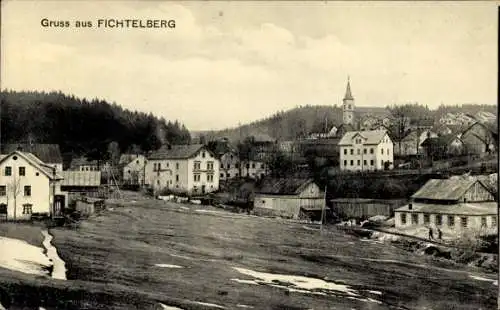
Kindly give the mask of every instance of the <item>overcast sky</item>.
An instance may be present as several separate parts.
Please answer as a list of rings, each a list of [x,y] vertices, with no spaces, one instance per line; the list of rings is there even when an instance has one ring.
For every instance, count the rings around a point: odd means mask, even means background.
[[[55,1],[8,1],[2,1],[1,56],[1,87],[17,90],[59,90],[81,97],[105,99],[131,109],[150,112],[170,120],[178,119],[192,130],[224,128],[262,118],[280,110],[285,110],[301,105],[339,105],[345,91],[346,78],[350,75],[353,94],[359,106],[385,106],[389,104],[416,101],[434,108],[441,104],[473,103],[497,104],[497,2],[388,3],[296,2],[211,2]],[[176,29],[104,29],[95,27],[98,18],[176,19]],[[90,29],[64,28],[43,28],[40,22],[43,17],[53,20],[91,20],[94,27]]]

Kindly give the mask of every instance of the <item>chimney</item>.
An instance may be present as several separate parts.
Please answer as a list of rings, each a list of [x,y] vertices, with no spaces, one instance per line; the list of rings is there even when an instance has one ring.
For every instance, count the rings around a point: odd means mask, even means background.
[[[412,203],[411,201],[408,205],[408,209],[411,210],[412,210]]]

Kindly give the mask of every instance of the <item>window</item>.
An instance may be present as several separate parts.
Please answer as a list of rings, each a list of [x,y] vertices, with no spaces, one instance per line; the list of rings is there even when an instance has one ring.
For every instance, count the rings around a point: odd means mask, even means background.
[[[344,166],[347,166],[347,160],[344,160]]]
[[[487,227],[487,219],[486,217],[482,217],[481,220],[481,227]]]
[[[467,217],[461,217],[461,225],[464,229],[465,228],[469,225],[466,224],[468,224]]]
[[[411,214],[411,217],[412,225],[414,225],[418,224],[418,214],[413,214],[415,213]]]
[[[383,168],[384,164],[384,161],[382,159],[381,161],[381,165]]]
[[[153,171],[156,171],[157,169],[157,165],[155,162],[153,165]]]
[[[367,165],[367,160],[363,160],[363,165],[367,166],[365,165]]]
[[[448,226],[450,227],[454,227],[455,223],[455,217],[450,215],[449,217],[448,215]]]
[[[424,224],[429,224],[430,222],[430,218],[429,214],[424,214]]]
[[[387,155],[390,155],[390,149],[387,149]]]
[[[248,170],[250,166],[247,162],[246,167]]]
[[[32,204],[23,204],[23,213],[21,214],[32,214]]]
[[[19,167],[19,175],[21,176],[25,176],[26,174],[26,172],[25,167]]]
[[[179,169],[179,163],[176,163],[176,169]]]
[[[195,162],[194,163],[194,170],[200,170],[201,168],[201,162],[197,161]]]
[[[230,178],[230,173],[227,173],[227,178]]]
[[[213,174],[207,174],[207,182],[213,182],[214,176]]]
[[[0,196],[6,196],[6,186],[0,186]]]
[[[205,158],[205,152],[202,152],[202,158]]]
[[[176,175],[176,182],[179,182],[179,175]]]
[[[373,166],[374,164],[374,160],[370,160],[370,165]]]
[[[384,153],[384,149],[382,147],[381,152],[382,156]]]
[[[265,165],[263,164],[261,164],[261,169],[264,169],[265,167]]]
[[[24,186],[24,196],[31,196],[31,186]]]
[[[497,225],[497,218],[496,216],[492,216],[491,219],[492,223],[491,225],[492,227],[496,227]]]
[[[201,180],[201,178],[200,174],[194,174],[194,181],[197,182]]]
[[[139,160],[136,160],[136,164],[139,164]]]
[[[222,172],[220,175],[221,178],[224,178],[224,174]]]
[[[357,160],[357,165],[360,166],[360,160]]]
[[[7,176],[11,176],[12,174],[12,167],[8,166],[6,166],[4,171],[4,175]]]
[[[158,171],[162,170],[161,169],[161,163],[158,163]]]
[[[367,154],[367,149],[365,149],[367,148],[363,149],[363,153],[366,154]]]
[[[406,213],[401,213],[401,221],[402,225],[406,225],[407,221],[406,217]]]
[[[374,154],[374,149],[372,148],[370,148],[370,154]]]
[[[347,155],[347,149],[344,149],[344,155]]]
[[[436,215],[435,218],[435,222],[437,226],[441,226],[442,224],[442,215]]]
[[[354,154],[354,150],[352,149],[350,149],[350,155],[353,155]]]
[[[355,164],[353,162],[355,161],[351,160],[350,161],[350,165],[353,166]]]
[[[235,168],[239,168],[239,163],[236,163],[235,166]]]
[[[252,163],[252,168],[255,168],[255,163]]]
[[[360,149],[357,149],[357,155],[360,155]]]

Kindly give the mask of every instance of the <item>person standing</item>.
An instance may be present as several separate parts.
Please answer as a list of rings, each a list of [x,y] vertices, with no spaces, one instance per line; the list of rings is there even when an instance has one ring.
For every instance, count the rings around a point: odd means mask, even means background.
[[[442,240],[442,232],[440,228],[438,228],[438,239],[441,240]]]
[[[433,231],[432,227],[429,227],[429,239],[432,240],[433,240]]]

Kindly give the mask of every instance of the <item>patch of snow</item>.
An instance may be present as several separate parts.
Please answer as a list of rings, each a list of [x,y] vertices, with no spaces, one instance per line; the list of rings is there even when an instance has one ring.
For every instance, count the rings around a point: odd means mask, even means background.
[[[498,280],[485,278],[483,277],[471,275],[470,276],[469,274],[470,278],[481,281],[486,281],[494,283],[492,284],[498,286]]]
[[[196,305],[197,304],[205,306],[217,308],[222,309],[226,309],[225,307],[215,304],[211,303],[207,303],[203,302],[193,301]]]
[[[66,270],[65,263],[59,256],[55,247],[51,243],[53,236],[49,234],[48,230],[42,230],[42,234],[45,238],[43,244],[47,251],[47,256],[53,263],[52,278],[55,279],[66,280]]]
[[[169,254],[170,256],[175,257],[181,258],[189,260],[194,260],[194,258],[187,256],[175,254]]]
[[[243,268],[233,267],[236,270],[241,273],[256,278],[253,280],[231,279],[239,283],[259,285],[259,284],[268,285],[274,287],[286,289],[292,292],[320,295],[327,295],[327,292],[339,292],[351,297],[355,297],[360,300],[374,302],[380,302],[370,298],[362,298],[356,290],[352,289],[347,285],[328,282],[321,279],[292,275],[270,274],[272,273],[259,272]]]
[[[0,302],[0,310],[6,310],[6,309]]]
[[[160,307],[165,310],[182,310],[184,309],[172,306],[168,306],[164,304],[160,303],[159,302]]]
[[[247,305],[241,304],[237,304],[236,306],[240,308],[253,308],[255,307]]]
[[[163,268],[184,268],[183,266],[168,264],[155,264],[155,266]]]
[[[372,294],[382,295],[382,292],[378,291],[370,290],[368,292]]]
[[[302,226],[304,229],[312,231],[317,231],[320,229],[310,227],[303,225],[305,226]]]
[[[213,210],[197,209],[195,210],[196,212],[205,213],[221,214],[226,215],[227,213],[228,212],[224,212]]]
[[[29,274],[42,275],[40,276],[48,275],[48,271],[44,270],[43,267],[49,268],[52,264],[52,263],[47,256],[44,255],[42,248],[31,245],[22,240],[12,238],[0,237],[0,261],[0,266],[4,268]]]
[[[184,206],[180,206],[180,209],[187,210],[191,210],[189,208]]]
[[[201,200],[191,200],[189,201],[193,204],[201,205]]]

